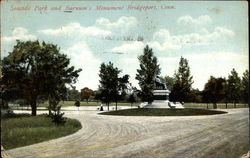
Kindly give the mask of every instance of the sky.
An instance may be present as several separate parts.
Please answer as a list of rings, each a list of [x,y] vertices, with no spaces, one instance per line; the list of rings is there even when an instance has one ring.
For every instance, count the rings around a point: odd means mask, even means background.
[[[12,51],[17,39],[25,41],[30,40],[37,40],[55,44],[59,46],[61,53],[67,54],[71,61],[71,65],[83,69],[75,85],[78,90],[87,87],[96,90],[99,84],[99,71],[101,63],[113,62],[115,66],[122,70],[121,75],[129,74],[132,85],[138,87],[138,81],[134,78],[139,67],[138,56],[143,54],[143,48],[147,45],[153,49],[154,54],[158,59],[161,70],[161,76],[173,76],[178,67],[181,56],[187,59],[189,64],[194,83],[191,87],[203,90],[205,84],[211,75],[217,77],[227,77],[234,67],[241,77],[243,73],[248,67],[248,60],[249,54],[248,49],[248,7],[247,2],[242,1],[238,2],[222,1],[198,1],[194,2],[182,1],[177,2],[167,1],[66,1],[1,1],[1,58],[6,56]]]

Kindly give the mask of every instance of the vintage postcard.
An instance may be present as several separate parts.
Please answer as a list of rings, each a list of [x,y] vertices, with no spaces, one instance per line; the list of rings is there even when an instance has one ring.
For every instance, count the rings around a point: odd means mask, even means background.
[[[6,157],[49,157],[90,158],[110,157],[171,158],[191,157],[204,158],[213,157],[238,158],[248,153],[249,149],[249,60],[248,1],[242,1],[68,1],[26,0],[11,1],[3,0],[1,4],[1,112],[1,144]],[[55,124],[46,123],[50,117]]]

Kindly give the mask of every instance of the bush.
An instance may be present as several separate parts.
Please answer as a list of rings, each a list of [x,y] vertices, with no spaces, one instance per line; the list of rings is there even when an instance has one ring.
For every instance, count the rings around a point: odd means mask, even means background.
[[[65,118],[63,117],[64,113],[61,113],[61,105],[57,105],[59,104],[59,100],[58,100],[54,98],[50,98],[49,103],[49,115],[48,115],[51,119],[52,117],[52,122],[53,122],[58,125],[60,124],[64,124],[65,122]]]
[[[65,118],[62,116],[65,114],[60,112],[61,106],[58,106],[56,110],[51,112],[51,114],[49,115],[52,119],[52,123],[53,122],[58,125],[60,124],[64,124],[65,122]]]

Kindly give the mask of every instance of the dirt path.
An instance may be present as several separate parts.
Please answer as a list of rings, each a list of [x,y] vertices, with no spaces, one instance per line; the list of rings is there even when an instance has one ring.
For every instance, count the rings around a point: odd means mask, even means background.
[[[114,116],[109,116],[97,115],[97,111],[65,111],[66,116],[78,119],[82,124],[82,129],[72,135],[57,139],[7,151],[12,157],[29,158],[42,158],[46,157],[53,158],[76,158],[80,157],[87,158],[113,157],[117,158],[122,157],[155,158],[161,157],[172,158],[206,158],[224,157],[231,158],[237,158],[246,153],[249,142],[249,134],[248,109],[233,109],[231,110],[226,110],[230,113],[226,114],[213,116],[177,117],[136,117]]]

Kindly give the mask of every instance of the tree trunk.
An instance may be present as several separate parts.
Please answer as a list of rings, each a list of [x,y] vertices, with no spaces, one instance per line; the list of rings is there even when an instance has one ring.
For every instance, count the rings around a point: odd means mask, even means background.
[[[107,103],[107,107],[108,109],[107,110],[109,111],[109,103]]]
[[[227,105],[228,103],[226,101],[226,108],[227,110]]]
[[[31,100],[31,101],[30,105],[31,103],[32,116],[36,116],[37,112],[37,110],[36,99]]]
[[[2,100],[2,104],[3,108],[9,108],[8,103],[9,102],[3,99]]]
[[[116,112],[117,110],[117,100],[116,102]]]
[[[217,109],[217,104],[215,103],[213,103],[213,108],[216,109]]]
[[[234,101],[234,108],[236,108],[236,101]]]
[[[48,107],[49,111],[49,116],[53,115],[52,114],[52,110],[51,109],[52,107],[50,103],[49,105],[49,109]]]
[[[132,109],[132,104],[134,103],[131,103],[131,107]]]
[[[207,110],[208,108],[208,102],[207,104]]]

